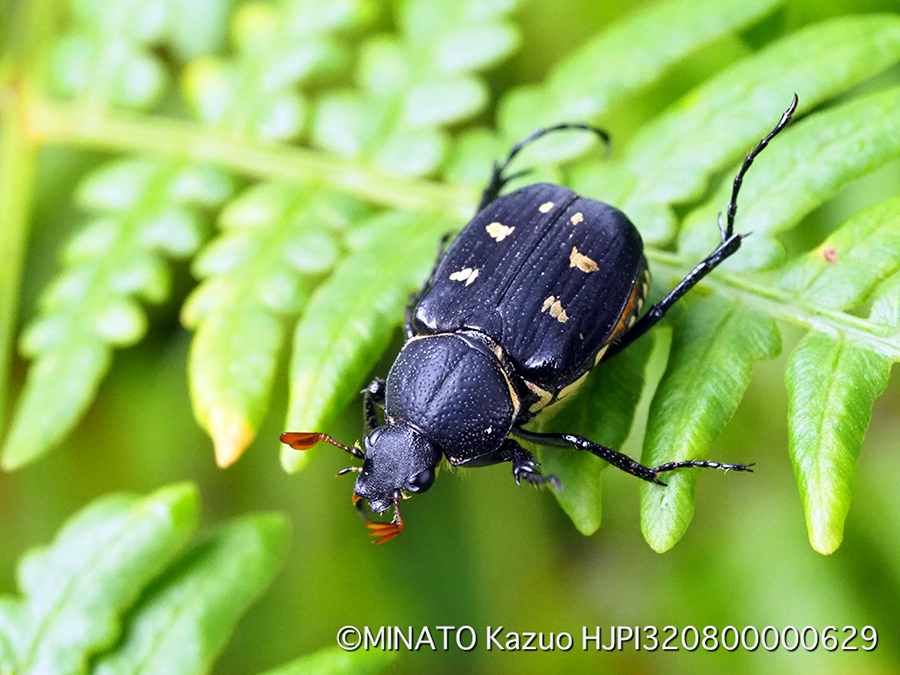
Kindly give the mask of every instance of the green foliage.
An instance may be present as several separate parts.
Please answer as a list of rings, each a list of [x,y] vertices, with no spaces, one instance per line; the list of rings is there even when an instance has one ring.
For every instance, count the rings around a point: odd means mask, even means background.
[[[48,2],[23,15],[22,31],[36,39],[16,42],[0,68],[4,86],[0,171],[4,250],[14,255],[1,292],[18,289],[38,150],[46,142],[114,151],[123,156],[80,174],[74,201],[87,216],[72,231],[59,268],[20,338],[21,354],[32,361],[3,445],[3,468],[22,467],[65,441],[84,416],[113,360],[113,350],[138,342],[148,330],[145,303],[180,302],[182,323],[194,333],[187,367],[195,416],[213,438],[220,465],[233,463],[261,428],[290,341],[288,428],[327,430],[359,390],[395,335],[408,295],[428,273],[441,235],[461,227],[494,158],[535,126],[575,118],[603,125],[626,107],[639,108],[634,137],[617,141],[615,159],[601,158],[584,135],[561,135],[524,152],[523,164],[557,162],[541,172],[621,207],[641,229],[660,293],[716,244],[716,214],[726,204],[741,155],[774,125],[795,90],[801,98],[797,120],[761,155],[746,179],[737,227],[754,233],[733,261],[702,285],[667,322],[675,332],[658,388],[645,388],[649,341],[601,367],[570,406],[540,423],[545,430],[569,428],[616,448],[627,440],[641,399],[651,410],[644,437],[643,463],[706,457],[749,386],[754,361],[776,357],[786,325],[809,330],[788,361],[790,450],[814,548],[829,553],[840,543],[858,456],[871,411],[898,354],[898,200],[878,195],[844,225],[828,218],[828,201],[900,155],[900,89],[875,78],[900,61],[900,15],[848,15],[777,35],[776,0],[662,1],[637,10],[550,65],[545,81],[501,89],[498,67],[522,45],[513,0],[399,1],[390,5],[354,0],[287,0],[269,3],[178,3],[152,0]],[[672,474],[667,488],[643,486],[642,507],[644,535],[656,550],[671,548],[691,521],[697,472]],[[545,451],[543,461],[567,486],[558,499],[582,533],[600,527],[600,467],[594,459]],[[689,60],[714,43],[734,43],[732,62],[704,74],[660,109],[638,106]],[[200,284],[185,297],[172,297],[172,259],[187,258]],[[12,341],[15,305],[2,306],[3,346]],[[283,449],[282,464],[293,472],[314,456]],[[209,239],[205,221],[215,217],[221,233]],[[741,37],[764,20],[766,36]],[[825,225],[800,227],[819,212]],[[0,386],[7,388],[5,353]]]
[[[230,465],[261,433],[269,456],[257,460],[295,473],[317,457],[281,446],[265,422],[287,408],[284,429],[352,434],[359,429],[359,391],[375,375],[384,377],[409,296],[429,274],[442,236],[458,230],[471,215],[492,163],[536,126],[582,120],[612,130],[615,143],[605,156],[590,134],[554,134],[522,152],[515,168],[536,170],[513,183],[551,179],[623,208],[642,233],[658,299],[718,243],[716,219],[727,203],[744,154],[774,125],[796,91],[801,103],[793,123],[754,161],[741,193],[736,230],[751,233],[738,253],[686,297],[654,332],[596,370],[569,402],[540,416],[534,428],[578,433],[654,464],[691,459],[756,462],[753,477],[680,470],[638,489],[643,536],[655,551],[668,550],[682,538],[710,485],[778,484],[773,457],[790,457],[812,548],[832,554],[847,531],[862,531],[848,555],[890,562],[891,541],[866,516],[852,521],[851,498],[864,502],[870,489],[855,475],[867,428],[900,353],[900,75],[900,14],[887,1],[885,14],[802,13],[798,0],[657,0],[598,4],[590,32],[545,43],[535,6],[510,0],[199,0],[0,0],[0,415],[3,469],[32,484],[43,502],[57,489],[46,475],[74,463],[100,473],[87,456],[50,451],[97,427],[110,427],[129,478],[152,451],[165,465],[192,448],[141,439],[120,412],[151,406],[170,390],[145,378],[132,388],[136,400],[92,416],[108,372],[121,373],[123,352],[149,335],[176,343],[180,329],[191,334],[185,373],[195,418],[212,439],[218,464]],[[199,508],[196,488],[181,483],[142,497],[120,494],[101,498],[73,516],[49,545],[24,555],[17,569],[18,595],[0,598],[0,673],[208,673],[251,603],[266,590],[286,553],[287,520],[270,512],[233,518],[196,536]],[[405,558],[430,569],[453,559],[453,590],[434,584],[426,600],[438,606],[453,593],[467,611],[485,597],[520,596],[523,587],[505,588],[508,571],[470,566],[470,549],[526,559],[538,569],[556,569],[559,554],[494,540],[497,523],[515,520],[520,534],[541,527],[518,505],[463,513],[463,526]],[[588,535],[601,527],[602,489],[605,464],[586,454],[541,448],[542,469],[565,484],[555,498],[579,532]],[[738,457],[724,457],[717,444],[728,435],[760,361],[780,356],[778,392],[787,399],[785,432],[774,441],[747,434]],[[304,520],[299,544],[303,593],[323,598],[338,581],[308,582],[309,559],[333,566],[343,594],[354,570],[336,544]],[[393,653],[347,652],[331,647],[268,670],[267,674],[381,671]],[[410,568],[395,561],[368,566],[364,589],[374,605],[403,606]],[[729,541],[755,534],[724,521],[695,572],[704,583]],[[801,519],[793,498],[766,493],[747,513]],[[293,500],[310,510],[325,488],[311,479]],[[3,484],[2,515],[17,519],[17,488]],[[270,496],[278,484],[253,482],[253,497]],[[686,606],[696,583],[669,589]],[[602,589],[614,599],[636,590],[627,583]],[[231,508],[242,495],[236,489],[213,498]],[[459,505],[446,489],[440,518]],[[795,578],[798,554],[783,563]],[[618,566],[623,580],[641,574]]]
[[[182,485],[164,489],[144,499],[123,495],[110,496],[92,505],[73,517],[50,547],[33,551],[22,560],[18,575],[20,589],[25,596],[22,600],[4,599],[0,613],[5,641],[11,649],[4,670],[18,673],[85,672],[87,657],[112,645],[119,632],[122,613],[135,603],[142,589],[171,562],[193,534],[197,524],[198,496],[192,486]]]
[[[781,350],[780,334],[773,319],[738,302],[709,297],[693,306],[688,317],[686,312],[678,312],[673,318],[673,342],[668,366],[651,405],[643,457],[651,467],[667,462],[707,458],[703,449],[711,447],[722,426],[730,420],[750,382],[752,365],[757,360],[775,357]],[[642,487],[642,526],[647,541],[657,550],[666,550],[675,544],[685,532],[693,514],[694,490],[698,476],[696,472],[674,472],[664,477],[667,487],[648,484]]]
[[[3,467],[8,470],[18,467],[61,441],[87,408],[111,362],[113,346],[130,346],[146,334],[146,316],[136,297],[158,304],[166,299],[170,291],[170,274],[161,257],[184,257],[196,252],[204,236],[198,208],[219,205],[231,192],[230,178],[216,169],[174,165],[152,160],[123,160],[100,168],[85,179],[76,195],[81,207],[94,216],[69,242],[63,253],[64,270],[42,296],[40,316],[27,327],[20,341],[23,353],[35,360],[4,446]]]
[[[383,671],[386,667],[395,657],[395,652],[378,650],[366,651],[346,652],[337,647],[332,647],[301,658],[295,661],[265,672],[260,675],[341,675],[349,673],[355,675],[373,675]]]
[[[753,0],[746,2],[720,2],[716,0],[683,0],[658,3],[623,19],[591,40],[554,67],[543,84],[515,88],[501,101],[500,120],[506,139],[514,143],[538,126],[544,126],[570,119],[604,119],[617,104],[663,78],[678,61],[715,40],[738,31],[761,18],[780,4],[780,0]],[[567,138],[549,139],[538,151],[543,159],[568,159],[586,149],[585,138]],[[739,112],[731,106],[729,113]]]
[[[362,212],[362,204],[313,189],[305,191],[283,184],[262,183],[244,192],[224,209],[219,220],[224,232],[206,248],[193,264],[196,276],[207,278],[187,300],[183,312],[184,325],[197,330],[190,361],[190,376],[197,418],[214,438],[218,463],[226,466],[235,460],[253,437],[266,411],[271,385],[288,328],[284,317],[299,314],[310,294],[308,278],[328,273],[338,259],[340,231]]]
[[[289,528],[284,516],[270,513],[252,514],[228,521],[195,538],[199,508],[198,491],[190,484],[168,486],[146,497],[121,494],[100,498],[72,517],[49,546],[29,552],[20,563],[18,577],[22,598],[0,597],[0,672],[46,675],[88,673],[103,675],[137,672],[179,674],[206,673],[250,604],[265,591],[282,562]],[[380,671],[390,657],[323,650],[270,672],[331,672],[372,673]]]
[[[580,172],[593,175],[580,189],[599,191],[612,203],[619,204],[640,226],[645,242],[666,243],[675,235],[676,222],[670,205],[689,202],[701,196],[711,172],[722,168],[753,145],[785,107],[785,92],[796,91],[806,110],[896,63],[900,40],[900,17],[863,16],[842,18],[818,24],[788,36],[731,65],[675,103],[655,120],[644,127],[629,147],[621,163],[601,169],[594,160]],[[808,158],[819,167],[828,166],[819,154],[810,152]],[[727,197],[713,203],[719,211],[727,201]],[[706,220],[706,231],[715,233]]]
[[[396,5],[396,33],[372,35],[360,45],[357,64],[351,75],[358,87],[327,92],[320,100],[313,118],[312,141],[318,146],[345,156],[357,158],[366,165],[400,175],[420,176],[432,173],[440,166],[450,141],[443,127],[465,121],[484,110],[489,100],[488,87],[478,73],[502,60],[518,46],[518,31],[506,20],[517,0],[494,2],[462,0],[439,4],[426,0],[410,0]]]

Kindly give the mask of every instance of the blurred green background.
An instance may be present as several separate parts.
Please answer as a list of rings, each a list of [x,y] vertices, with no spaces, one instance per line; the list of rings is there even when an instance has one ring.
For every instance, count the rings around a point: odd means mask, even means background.
[[[292,477],[283,473],[278,458],[288,384],[282,373],[267,421],[242,459],[226,471],[215,467],[211,443],[192,417],[185,367],[190,335],[178,322],[178,302],[153,310],[150,335],[137,346],[116,352],[114,366],[87,416],[61,449],[14,473],[0,475],[0,589],[14,589],[14,564],[27,548],[48,542],[69,514],[108,491],[148,492],[172,481],[191,480],[200,486],[206,524],[253,510],[276,510],[288,514],[294,528],[287,561],[271,589],[242,620],[214,672],[226,674],[254,672],[332,644],[343,625],[413,627],[472,626],[480,641],[473,651],[401,653],[392,672],[532,672],[589,667],[610,672],[694,672],[701,667],[743,672],[900,673],[900,492],[897,488],[897,439],[900,434],[900,394],[895,377],[877,403],[859,462],[856,489],[842,547],[828,558],[811,549],[787,451],[784,357],[756,365],[753,383],[730,425],[716,443],[713,455],[757,462],[754,475],[702,475],[692,527],[675,549],[661,556],[647,546],[640,533],[637,481],[615,470],[604,473],[604,524],[594,537],[579,535],[548,492],[514,485],[506,465],[442,475],[427,496],[405,503],[405,534],[385,546],[373,548],[350,501],[353,478],[333,475],[349,463],[342,452],[322,452],[310,468]],[[612,626],[667,626],[726,627],[875,626],[881,639],[875,652],[744,652],[582,652],[581,629],[601,627],[605,644]],[[635,6],[638,2],[571,0],[555,3],[530,1],[518,15],[526,46],[490,76],[501,86],[539,80],[556,59]],[[48,149],[40,159],[40,182],[20,308],[22,323],[34,314],[37,295],[54,272],[60,243],[77,215],[69,199],[74,181],[98,156],[72,149]],[[789,30],[831,16],[860,11],[898,11],[897,0],[789,0],[785,10],[750,31]],[[719,43],[689,61],[633,109],[639,121],[704,78],[734,47]],[[517,631],[569,632],[576,643],[570,652],[504,654],[484,649],[487,626]],[[866,201],[865,192],[897,184],[900,168],[897,162],[858,183],[813,215],[813,224],[828,228]],[[329,433],[345,441],[360,437],[360,400]],[[607,125],[626,139],[637,123],[618,118]],[[23,385],[26,362],[13,364],[13,395]],[[400,335],[373,375],[384,375],[400,341]],[[175,275],[182,292],[193,284],[186,267]],[[640,455],[640,437],[631,436],[623,451]],[[900,82],[897,67],[882,78]],[[666,342],[665,329],[655,339]]]

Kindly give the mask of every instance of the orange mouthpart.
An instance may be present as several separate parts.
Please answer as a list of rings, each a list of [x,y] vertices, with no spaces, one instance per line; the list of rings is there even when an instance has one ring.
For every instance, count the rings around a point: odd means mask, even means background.
[[[399,521],[383,522],[370,522],[365,525],[370,531],[370,536],[377,538],[373,543],[377,545],[390,540],[400,534],[404,528],[404,523],[401,518]]]

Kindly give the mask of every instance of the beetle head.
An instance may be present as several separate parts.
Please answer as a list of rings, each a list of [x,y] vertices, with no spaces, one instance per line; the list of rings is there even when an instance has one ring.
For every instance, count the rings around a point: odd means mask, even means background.
[[[426,491],[433,484],[436,468],[442,456],[442,452],[411,427],[402,424],[390,424],[374,429],[364,440],[365,453],[357,446],[343,445],[326,434],[315,432],[286,432],[281,435],[281,441],[298,450],[306,450],[324,441],[342,449],[357,458],[363,460],[363,466],[344,469],[338,473],[359,472],[354,493],[353,500],[362,516],[370,521],[367,525],[377,544],[387,541],[398,535],[403,530],[403,520],[400,514],[399,504],[404,492],[418,493]],[[365,513],[363,500],[368,501],[372,511],[382,513],[393,505],[395,510],[392,520],[388,522],[372,522]]]
[[[375,429],[364,440],[365,456],[363,466],[356,482],[355,495],[368,501],[372,512],[381,513],[397,503],[403,491],[414,493],[424,492],[432,486],[435,476],[435,470],[443,454],[424,437],[406,424],[386,424]]]

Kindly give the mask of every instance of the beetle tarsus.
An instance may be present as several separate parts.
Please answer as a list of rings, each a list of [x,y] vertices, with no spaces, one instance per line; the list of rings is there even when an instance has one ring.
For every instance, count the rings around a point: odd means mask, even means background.
[[[658,466],[653,469],[656,474],[682,468],[708,468],[726,471],[732,471],[753,472],[752,467],[753,463],[748,464],[736,463],[723,463],[710,461],[694,460],[689,461],[671,462]]]
[[[399,505],[401,497],[399,494],[394,497],[394,515],[391,521],[387,522],[371,521],[365,525],[370,531],[370,536],[377,539],[372,544],[380,544],[392,539],[401,533],[404,528],[404,522],[400,512]]]

